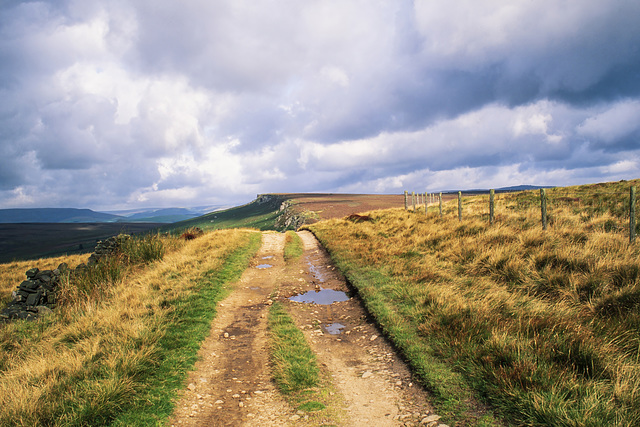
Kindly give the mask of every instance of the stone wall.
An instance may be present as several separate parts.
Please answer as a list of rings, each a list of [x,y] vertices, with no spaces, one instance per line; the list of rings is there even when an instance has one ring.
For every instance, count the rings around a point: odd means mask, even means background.
[[[57,305],[57,290],[63,275],[70,273],[67,264],[63,263],[53,270],[43,270],[41,271],[37,268],[31,268],[26,273],[27,280],[23,281],[12,294],[13,299],[5,308],[0,311],[0,321],[8,321],[14,319],[23,319],[32,320],[42,315],[50,313]]]
[[[5,322],[17,319],[33,320],[41,316],[52,312],[57,306],[58,290],[61,281],[65,275],[72,282],[75,272],[87,269],[91,266],[96,264],[103,258],[115,255],[121,251],[121,247],[130,237],[129,235],[121,234],[98,242],[94,252],[89,257],[87,264],[79,264],[74,271],[70,270],[66,263],[61,264],[54,270],[45,270],[41,271],[37,268],[31,268],[26,273],[27,280],[23,281],[12,294],[13,298],[6,308],[0,310],[0,322]]]

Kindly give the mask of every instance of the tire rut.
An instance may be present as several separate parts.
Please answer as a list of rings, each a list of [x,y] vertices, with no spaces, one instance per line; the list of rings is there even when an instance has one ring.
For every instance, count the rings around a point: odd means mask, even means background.
[[[334,426],[371,426],[440,425],[429,404],[429,395],[413,381],[411,373],[369,318],[360,300],[352,295],[347,301],[324,305],[293,302],[289,297],[307,292],[328,289],[349,293],[346,281],[332,264],[326,252],[309,231],[298,232],[304,243],[304,255],[296,262],[286,265],[283,259],[285,234],[264,232],[262,246],[231,294],[219,304],[218,314],[212,323],[211,332],[203,344],[194,371],[189,374],[187,388],[182,392],[170,423],[175,426],[266,426],[309,425],[308,421],[282,398],[273,383],[268,366],[267,315],[273,294],[283,302],[315,352],[320,363],[330,376],[344,403],[343,418],[331,421]],[[337,323],[342,327],[336,330],[331,328]]]

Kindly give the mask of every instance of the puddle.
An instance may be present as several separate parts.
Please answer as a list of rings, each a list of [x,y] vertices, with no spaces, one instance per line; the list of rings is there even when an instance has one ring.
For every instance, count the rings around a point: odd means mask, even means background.
[[[325,330],[330,334],[334,335],[341,334],[343,328],[344,330],[345,326],[339,323],[331,323],[325,327]]]
[[[264,269],[273,267],[273,265],[269,264],[259,264],[261,265],[257,265],[256,268],[260,269]]]
[[[249,288],[249,289],[254,290],[260,290],[261,288],[257,286],[252,286],[250,287]]]
[[[271,259],[275,257],[272,255],[268,256],[265,256],[261,258],[263,259]]]
[[[310,261],[308,263],[310,274],[311,272],[315,279],[322,283],[325,282],[325,275],[321,272],[319,268]]]
[[[313,303],[321,305],[327,305],[331,304],[335,302],[340,302],[349,300],[349,298],[345,292],[332,290],[333,289],[322,289],[320,290],[312,290],[307,292],[303,294],[296,295],[289,298],[291,301],[307,303]]]

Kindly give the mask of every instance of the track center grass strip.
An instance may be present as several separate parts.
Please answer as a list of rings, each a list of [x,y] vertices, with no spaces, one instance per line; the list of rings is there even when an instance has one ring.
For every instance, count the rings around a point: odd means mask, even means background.
[[[296,232],[290,230],[286,232],[284,255],[284,260],[287,262],[291,262],[301,257],[304,251],[303,244],[301,239]]]
[[[328,422],[332,423],[343,418],[343,414],[338,403],[340,399],[330,379],[328,372],[323,371],[319,366],[315,354],[307,342],[302,332],[295,324],[283,303],[277,302],[270,307],[268,321],[270,336],[270,359],[273,378],[278,388],[290,405],[299,411],[303,411],[308,420],[316,425],[324,425]]]

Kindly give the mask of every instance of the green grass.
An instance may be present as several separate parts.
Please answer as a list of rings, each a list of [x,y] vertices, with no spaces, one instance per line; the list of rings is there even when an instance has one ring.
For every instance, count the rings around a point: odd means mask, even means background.
[[[290,262],[294,261],[300,257],[303,253],[303,243],[300,237],[294,231],[290,230],[286,232],[285,246],[284,249],[284,258],[286,262]]]
[[[121,246],[122,255],[127,263],[132,264],[147,264],[154,261],[162,259],[166,251],[165,245],[163,240],[159,234],[143,234],[145,235],[133,236],[128,239],[123,240],[122,247]]]
[[[296,326],[283,303],[277,302],[270,307],[268,321],[270,341],[270,359],[273,378],[278,388],[290,405],[297,410],[305,412],[311,425],[328,425],[344,418],[341,399],[331,381],[329,373],[321,368],[318,363],[315,354],[310,347],[303,334]]]
[[[275,222],[279,215],[279,205],[272,203],[264,203],[260,204],[255,201],[245,205],[207,214],[200,217],[160,227],[160,231],[167,231],[178,234],[189,228],[198,227],[206,231],[210,230],[236,228],[254,228],[262,231],[275,229]]]
[[[303,334],[296,326],[282,303],[275,303],[270,307],[269,316],[269,328],[271,335],[271,360],[273,368],[273,374],[275,382],[281,392],[286,395],[318,386],[320,381],[320,372],[315,355],[307,343]]]

